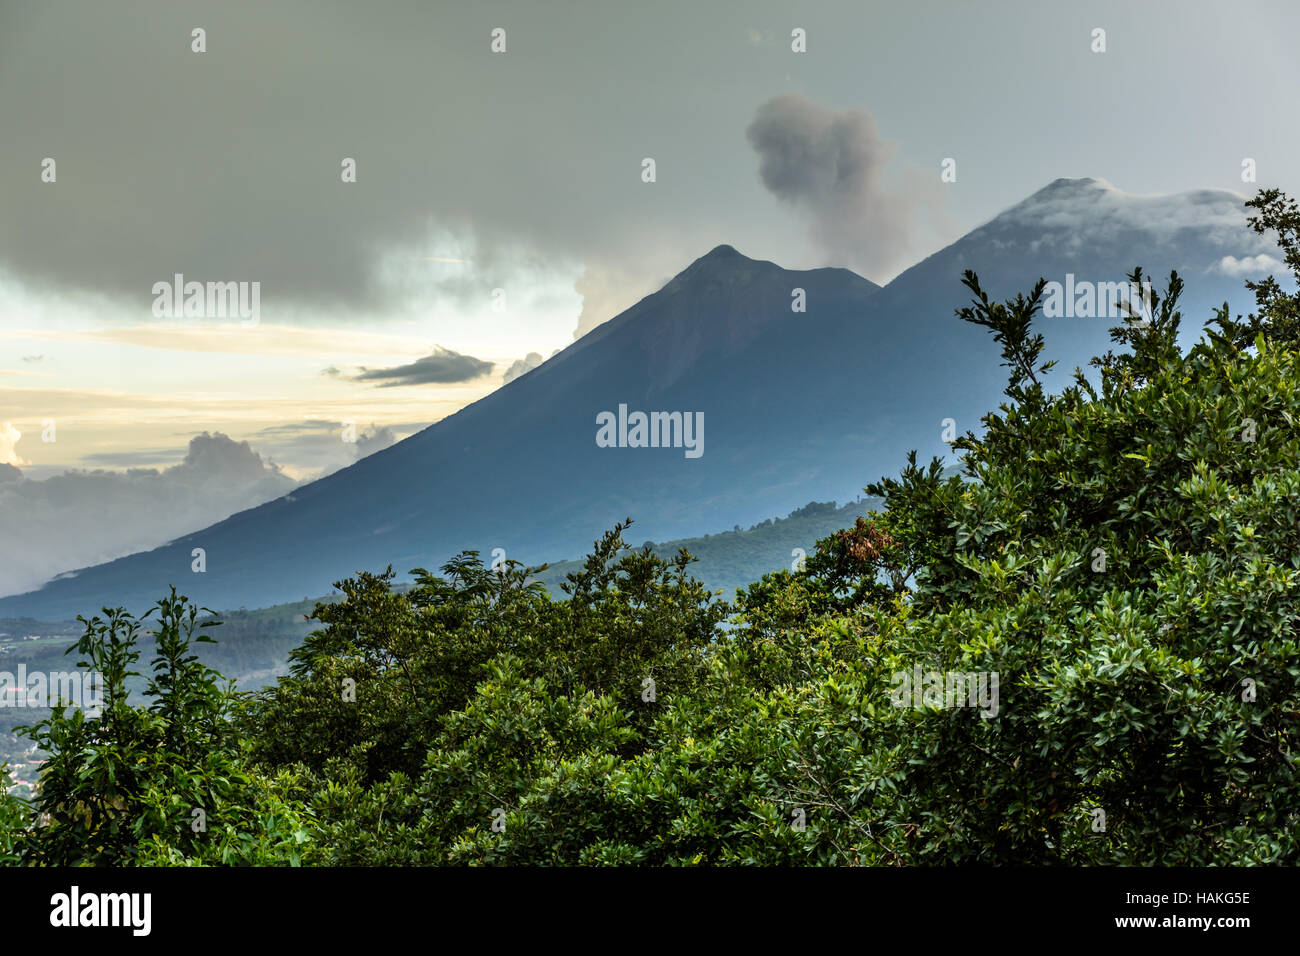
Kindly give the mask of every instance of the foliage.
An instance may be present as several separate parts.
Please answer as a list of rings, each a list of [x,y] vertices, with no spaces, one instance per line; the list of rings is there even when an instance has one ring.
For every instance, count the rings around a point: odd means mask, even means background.
[[[685,693],[699,676],[702,658],[728,608],[685,573],[691,557],[683,552],[669,563],[646,549],[630,550],[623,539],[626,522],[604,535],[582,567],[566,577],[567,601],[552,601],[534,577],[539,570],[508,560],[495,569],[484,565],[476,552],[464,552],[442,567],[444,578],[418,568],[413,588],[394,591],[392,568],[379,575],[363,573],[336,585],[345,595],[337,603],[317,605],[316,617],[327,626],[313,633],[294,654],[290,676],[256,697],[247,710],[247,725],[258,759],[269,766],[300,766],[317,774],[346,764],[368,785],[394,774],[418,775],[446,717],[464,708],[502,655],[515,654],[529,679],[539,678],[562,695],[607,694],[635,709],[649,679],[659,693]]]
[[[104,617],[80,618],[86,631],[73,648],[82,658],[77,664],[103,679],[102,709],[93,715],[58,701],[49,718],[25,729],[49,756],[31,804],[35,821],[17,840],[23,862],[39,866],[296,862],[297,847],[307,836],[295,809],[285,806],[248,768],[231,717],[236,699],[217,673],[200,662],[191,644],[212,640],[196,632],[217,622],[197,623],[198,609],[173,590],[138,621],[123,609],[104,609]],[[154,699],[148,706],[134,706],[128,701],[127,683],[139,658],[140,629],[156,611],[158,616],[153,634],[156,651],[144,696]]]
[[[10,792],[11,779],[6,765],[0,764],[0,867],[20,864],[20,842],[31,824],[28,809],[24,801]]]

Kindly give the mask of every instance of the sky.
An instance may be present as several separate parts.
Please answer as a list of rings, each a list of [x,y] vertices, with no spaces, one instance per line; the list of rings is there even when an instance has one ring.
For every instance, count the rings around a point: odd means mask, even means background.
[[[1246,193],[1241,162],[1253,158],[1259,183],[1300,193],[1300,129],[1287,119],[1300,76],[1300,6],[1288,3],[1059,3],[535,2],[83,2],[0,0],[0,461],[7,483],[40,481],[76,468],[191,475],[196,436],[222,435],[204,460],[223,455],[253,496],[330,472],[467,405],[646,295],[719,243],[793,269],[843,265],[882,283],[1058,177],[1099,177],[1135,195],[1220,187]],[[156,284],[183,281],[258,283],[257,318],[158,313]],[[940,178],[945,159],[955,161],[955,182]]]

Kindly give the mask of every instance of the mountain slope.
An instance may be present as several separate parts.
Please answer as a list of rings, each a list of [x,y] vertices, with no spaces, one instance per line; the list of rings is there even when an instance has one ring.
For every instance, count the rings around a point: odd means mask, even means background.
[[[998,402],[1004,374],[989,336],[952,316],[970,298],[960,283],[962,269],[975,268],[987,290],[999,297],[1028,289],[1037,277],[1119,281],[1137,263],[1158,275],[1183,270],[1203,310],[1187,313],[1193,330],[1205,317],[1204,304],[1240,294],[1240,278],[1212,271],[1225,257],[1260,253],[1263,241],[1248,230],[1239,195],[1216,191],[1155,198],[1130,197],[1097,180],[1059,180],[901,275],[883,289],[844,269],[789,271],[721,246],[693,263],[668,284],[538,367],[456,414],[342,471],[160,548],[82,571],[33,593],[0,599],[0,614],[61,618],[119,602],[141,610],[173,584],[207,606],[267,605],[316,593],[358,569],[434,567],[461,548],[537,562],[558,554],[582,554],[601,531],[625,516],[636,518],[638,534],[657,540],[691,536],[704,528],[752,523],[812,499],[850,499],[869,481],[898,469],[908,449],[942,455],[941,420],[952,417],[960,433]],[[597,447],[597,415],[630,411],[704,413],[703,455],[690,459],[683,448]],[[1061,360],[1057,386],[1071,366],[1106,348],[1110,319],[1044,319],[1049,356]],[[206,552],[206,572],[190,571],[195,548]],[[791,311],[794,289],[804,289],[807,312]]]
[[[737,590],[759,580],[764,574],[794,568],[800,551],[806,557],[814,553],[816,543],[841,529],[852,527],[856,519],[870,510],[884,507],[880,499],[863,497],[841,506],[834,502],[811,502],[782,518],[769,519],[746,528],[663,542],[646,542],[654,553],[671,561],[683,547],[697,560],[690,565],[690,574],[711,590],[721,592],[723,599],[731,602]],[[580,571],[585,563],[584,558],[550,563],[538,577],[555,600],[564,599],[562,586],[568,574]],[[635,524],[627,535],[630,540],[639,540]]]

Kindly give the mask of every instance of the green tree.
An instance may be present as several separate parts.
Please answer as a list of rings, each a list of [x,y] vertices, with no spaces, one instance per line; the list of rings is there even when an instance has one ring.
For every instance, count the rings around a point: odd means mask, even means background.
[[[32,805],[38,821],[18,839],[24,861],[39,865],[123,865],[137,863],[253,863],[294,862],[306,834],[297,810],[274,797],[263,782],[248,772],[230,717],[235,703],[233,692],[190,651],[193,642],[211,640],[195,633],[198,609],[174,589],[138,621],[122,608],[104,610],[104,617],[80,618],[86,631],[73,648],[82,658],[77,665],[102,676],[104,692],[101,713],[90,714],[57,701],[50,718],[24,729],[48,755]],[[139,658],[138,641],[143,623],[157,612],[153,635],[156,652],[143,696],[154,699],[147,707],[131,704],[127,685]],[[196,628],[216,626],[209,620]]]

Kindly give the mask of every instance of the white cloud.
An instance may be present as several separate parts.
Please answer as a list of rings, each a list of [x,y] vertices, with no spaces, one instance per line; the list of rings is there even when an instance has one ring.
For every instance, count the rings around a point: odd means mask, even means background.
[[[16,443],[21,439],[22,433],[10,421],[0,423],[0,463],[16,466],[26,464],[17,454],[15,448]]]
[[[1241,247],[1244,235],[1260,249],[1269,245],[1266,239],[1248,234],[1245,197],[1229,191],[1205,189],[1172,194],[1146,196],[1127,193],[1100,178],[1058,179],[972,232],[972,236],[996,243],[1000,236],[987,234],[990,229],[1022,228],[1040,236],[1037,243],[1072,254],[1103,243],[1119,241],[1128,235],[1142,234],[1162,243],[1173,243],[1182,238],[1194,237],[1198,244],[1210,243],[1230,247]]]
[[[1273,256],[1263,253],[1240,258],[1230,255],[1225,256],[1212,266],[1210,271],[1216,271],[1232,277],[1263,276],[1273,273],[1281,273],[1286,271],[1285,264]]]

